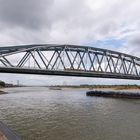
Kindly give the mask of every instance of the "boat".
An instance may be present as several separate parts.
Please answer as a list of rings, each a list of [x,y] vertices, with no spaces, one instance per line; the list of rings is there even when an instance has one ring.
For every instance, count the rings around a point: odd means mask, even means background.
[[[49,87],[50,90],[63,90],[59,87]]]

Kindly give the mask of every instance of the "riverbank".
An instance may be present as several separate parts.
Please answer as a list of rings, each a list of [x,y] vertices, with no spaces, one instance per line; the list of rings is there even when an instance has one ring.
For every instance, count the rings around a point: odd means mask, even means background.
[[[140,86],[138,85],[57,85],[53,86],[46,86],[49,87],[59,88],[66,89],[85,89],[96,90],[94,89],[101,90],[109,90],[107,89],[114,90],[118,90],[116,91],[121,90],[140,90]]]

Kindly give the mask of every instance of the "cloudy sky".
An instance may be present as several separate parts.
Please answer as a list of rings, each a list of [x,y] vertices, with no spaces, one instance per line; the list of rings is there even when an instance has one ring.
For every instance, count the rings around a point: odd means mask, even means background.
[[[48,43],[56,44],[75,44],[88,45],[96,47],[105,48],[135,55],[139,57],[140,55],[140,7],[140,0],[74,0],[0,0],[0,46],[13,45]],[[22,84],[78,84],[82,83],[86,84],[90,83],[91,84],[99,83],[112,84],[112,81],[114,84],[121,83],[139,83],[138,81],[122,80],[117,80],[89,78],[69,78],[50,76],[19,75],[0,74],[1,80],[5,80],[7,82],[11,82],[15,83],[18,79]]]

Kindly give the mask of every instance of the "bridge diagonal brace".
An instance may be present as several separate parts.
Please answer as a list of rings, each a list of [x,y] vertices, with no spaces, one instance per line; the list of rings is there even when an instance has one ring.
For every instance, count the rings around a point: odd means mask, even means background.
[[[127,75],[128,73],[128,71],[125,59],[123,61],[125,72]]]
[[[124,73],[125,74],[126,74],[126,70],[124,64],[124,58],[123,60],[122,56],[120,56],[121,64],[119,71],[120,74],[122,69],[123,69]]]
[[[37,51],[37,52],[43,63],[47,70],[47,66],[43,58],[38,50]]]
[[[48,70],[50,65],[52,70],[54,67],[54,65],[51,65],[51,63],[56,53],[56,51],[54,51],[52,56],[50,60],[49,61],[48,66],[47,64],[47,68]]]
[[[79,66],[78,64],[78,68],[79,70],[81,63],[83,65],[84,69],[85,70],[86,70],[83,60],[84,57],[86,52],[84,52],[82,56],[81,56],[80,52],[78,52],[80,59]]]
[[[113,59],[111,55],[111,60],[113,67],[114,70],[112,71],[116,73],[116,69],[114,60]]]
[[[109,67],[111,74],[112,72],[112,70],[110,64],[111,57],[112,56],[106,55],[107,63],[107,67],[105,68],[105,72],[107,72],[108,67]],[[109,58],[107,57],[109,56]]]
[[[127,74],[127,68],[125,62],[125,58],[122,58],[122,64],[124,72],[124,74]]]
[[[89,69],[89,72],[91,70],[91,66],[93,66],[92,60],[90,54],[88,50],[87,53],[87,54],[89,58],[91,65]],[[94,69],[93,68],[93,70],[94,70]]]
[[[46,59],[44,61],[46,60],[48,64],[49,62],[49,61],[46,57],[42,52],[42,51],[39,50],[40,55],[42,55],[42,58]],[[48,65],[46,63],[47,67],[48,69]],[[51,65],[51,64],[50,63],[50,65]]]
[[[39,64],[36,59],[32,53],[31,51],[30,53],[32,57],[36,63],[39,69],[41,69],[40,65]]]
[[[120,58],[119,57],[115,59],[117,59],[117,60],[115,64],[115,67],[114,68],[116,73],[118,73],[117,70],[119,71],[118,66]]]
[[[89,52],[89,57],[91,60],[91,65],[89,70],[91,70],[93,67],[93,71],[95,71],[94,62],[96,58],[95,53],[93,58],[92,60]]]
[[[103,70],[101,66],[104,56],[105,55],[102,55],[100,61],[98,56],[97,54],[97,59],[99,66],[98,65],[98,70],[97,71],[101,70],[102,72]]]
[[[72,64],[74,68],[74,63],[76,62],[78,66],[78,61],[77,63],[76,59],[78,55],[78,53],[77,51],[74,57],[73,55],[74,58]]]
[[[65,51],[68,59],[70,63],[71,67],[70,65],[70,69],[74,69],[72,62],[68,53],[68,51]]]
[[[132,65],[132,63],[130,63],[129,66],[128,71],[128,75],[130,73]]]
[[[59,56],[62,52],[62,50],[58,56],[58,53],[56,49],[55,52],[57,54],[57,58],[56,58],[54,63],[53,64],[52,68],[51,69],[53,70],[59,58]],[[52,56],[52,58],[53,58],[53,57]]]
[[[66,69],[63,61],[61,57],[61,52],[62,54],[63,50],[60,51],[62,52],[56,51],[58,55],[58,57],[60,60],[64,68],[65,69]]]
[[[12,67],[15,67],[3,56],[2,58]]]
[[[3,65],[7,67],[7,65],[1,58],[0,61]]]
[[[30,54],[31,53],[27,52],[26,53],[17,65],[17,67],[22,67],[22,66]]]
[[[136,75],[138,76],[139,75],[137,70],[135,60],[133,58],[133,65],[135,69]]]

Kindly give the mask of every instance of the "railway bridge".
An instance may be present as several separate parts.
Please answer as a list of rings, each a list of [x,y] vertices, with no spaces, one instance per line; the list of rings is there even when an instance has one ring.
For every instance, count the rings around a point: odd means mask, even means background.
[[[32,45],[7,46],[1,47],[0,48],[0,73],[32,74],[49,75],[71,76],[88,77],[112,78],[123,79],[127,79],[140,80],[140,58],[132,55],[126,54],[105,49],[91,47],[87,46],[69,45],[46,44],[34,44]]]

